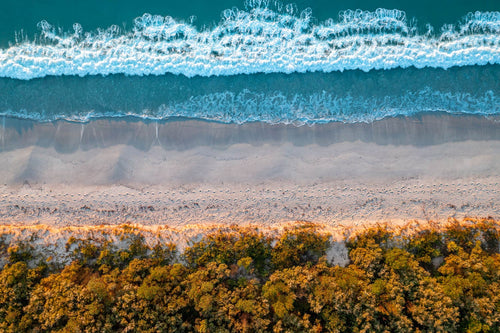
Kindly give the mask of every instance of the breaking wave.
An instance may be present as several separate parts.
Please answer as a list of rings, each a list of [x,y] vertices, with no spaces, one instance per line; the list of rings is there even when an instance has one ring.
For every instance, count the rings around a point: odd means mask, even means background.
[[[500,114],[500,88],[498,84],[500,65],[456,67],[450,69],[398,69],[387,71],[351,71],[342,73],[268,74],[240,75],[225,77],[201,77],[191,78],[173,75],[139,77],[122,75],[77,77],[73,76],[50,77],[25,81],[0,78],[0,115],[17,117],[45,122],[62,119],[81,122],[104,117],[133,117],[158,120],[177,118],[201,119],[226,123],[241,123],[258,121],[272,123],[312,124],[336,121],[349,123],[360,122],[370,122],[388,117],[411,116],[424,112],[440,112],[489,116]]]
[[[135,75],[146,75],[181,74],[188,77],[199,76],[222,76],[259,73],[328,72],[359,69],[365,71],[384,69],[415,67],[447,68],[459,66],[500,64],[500,12],[477,12],[466,15],[458,25],[444,25],[438,32],[429,25],[425,31],[419,31],[413,23],[408,21],[404,12],[399,10],[378,9],[374,12],[348,10],[340,13],[337,20],[331,19],[321,22],[315,20],[310,10],[299,12],[292,6],[270,6],[266,1],[252,1],[247,9],[228,9],[222,12],[219,24],[213,27],[199,29],[191,22],[180,21],[173,18],[146,14],[135,19],[133,29],[125,31],[116,26],[94,32],[84,32],[81,25],[75,24],[71,33],[58,30],[45,21],[40,23],[40,35],[33,40],[25,39],[5,49],[0,49],[0,77],[28,80],[48,76],[75,75],[81,76],[118,74]]]
[[[473,96],[466,94],[455,94],[426,89],[416,92],[409,92],[401,97],[362,98],[350,96],[346,97],[338,97],[325,92],[306,95],[299,95],[287,96],[279,92],[273,92],[268,94],[252,92],[247,90],[237,94],[231,92],[217,93],[194,97],[184,102],[165,104],[154,110],[144,110],[138,113],[123,110],[110,112],[92,110],[76,112],[71,114],[59,113],[36,113],[25,110],[0,112],[0,115],[45,122],[59,120],[65,120],[83,122],[98,118],[133,117],[155,120],[162,120],[180,118],[200,119],[228,123],[242,123],[259,121],[274,124],[293,124],[297,125],[336,122],[352,123],[361,122],[371,122],[389,117],[404,116],[411,116],[426,112],[442,112],[456,114],[483,115],[481,116],[496,115],[500,114],[500,99],[491,92],[486,93],[481,96]]]

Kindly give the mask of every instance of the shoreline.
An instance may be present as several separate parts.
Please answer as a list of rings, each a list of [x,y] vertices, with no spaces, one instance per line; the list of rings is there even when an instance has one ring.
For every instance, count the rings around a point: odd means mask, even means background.
[[[209,146],[226,147],[240,143],[247,143],[252,145],[289,143],[299,146],[310,144],[329,145],[336,143],[358,141],[375,143],[381,145],[399,145],[426,146],[452,142],[472,140],[478,141],[491,140],[500,140],[500,116],[456,115],[440,112],[428,112],[409,117],[392,117],[368,123],[363,122],[353,123],[332,122],[320,124],[298,126],[293,124],[272,124],[260,122],[252,122],[241,124],[228,124],[205,120],[196,120],[183,118],[159,121],[138,119],[133,117],[119,118],[99,118],[83,123],[60,120],[49,122],[43,122],[3,116],[0,131],[0,153],[29,146],[54,147],[58,153],[69,153],[79,150],[86,150],[122,144],[131,146],[146,151],[157,145],[167,150],[184,150],[199,146]]]

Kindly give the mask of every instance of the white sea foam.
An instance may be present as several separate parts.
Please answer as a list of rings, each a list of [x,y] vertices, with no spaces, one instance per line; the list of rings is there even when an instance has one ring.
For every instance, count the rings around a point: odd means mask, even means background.
[[[63,114],[45,112],[37,113],[30,110],[8,110],[0,113],[2,115],[47,122],[61,119],[80,122],[85,122],[91,119],[107,117],[136,117],[145,119],[160,120],[179,118],[201,119],[226,123],[241,123],[257,121],[275,124],[279,123],[300,125],[331,122],[335,121],[348,123],[369,122],[395,116],[411,116],[425,112],[443,112],[455,114],[465,114],[486,116],[500,114],[500,98],[490,90],[478,96],[467,93],[454,93],[437,91],[429,87],[418,91],[409,91],[397,96],[364,97],[347,95],[342,97],[326,92],[306,94],[285,94],[279,91],[266,93],[250,91],[246,89],[238,93],[228,91],[195,96],[181,102],[167,103],[154,110],[118,110],[111,112],[93,110],[73,112],[67,111]]]
[[[338,21],[331,19],[316,24],[309,9],[297,14],[290,5],[281,10],[268,8],[259,1],[254,1],[253,7],[247,10],[228,9],[223,12],[221,22],[213,28],[197,29],[194,25],[171,18],[146,14],[136,19],[132,31],[125,32],[114,26],[94,33],[84,32],[80,24],[75,24],[73,33],[59,32],[45,21],[40,23],[41,35],[37,41],[25,41],[0,51],[0,76],[26,80],[51,75],[105,75],[119,73],[131,75],[159,75],[167,73],[182,74],[189,77],[198,75],[203,76],[280,72],[284,73],[318,71],[328,72],[355,69],[365,70],[416,67],[448,68],[454,66],[500,64],[500,12],[478,12],[468,14],[458,26],[444,25],[439,33],[434,33],[432,27],[422,34],[408,22],[404,11],[380,9],[372,12],[350,10],[340,13]]]

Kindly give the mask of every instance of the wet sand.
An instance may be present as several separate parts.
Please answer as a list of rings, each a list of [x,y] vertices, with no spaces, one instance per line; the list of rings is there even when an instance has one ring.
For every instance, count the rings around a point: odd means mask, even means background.
[[[304,220],[331,225],[358,225],[382,221],[400,223],[412,220],[445,220],[450,217],[478,216],[500,218],[500,121],[481,117],[424,114],[418,117],[386,119],[372,123],[345,124],[335,123],[314,126],[274,125],[255,123],[240,125],[187,120],[156,122],[115,119],[96,120],[83,124],[62,121],[44,124],[3,117],[0,132],[0,219],[2,224],[46,224],[59,226],[134,223],[153,225],[181,226],[191,224],[240,224],[257,223],[269,226],[289,221]]]

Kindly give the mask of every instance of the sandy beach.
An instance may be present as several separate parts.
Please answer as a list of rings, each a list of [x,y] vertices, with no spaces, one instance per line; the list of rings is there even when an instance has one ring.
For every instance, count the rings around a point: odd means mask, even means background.
[[[392,118],[368,124],[330,124],[307,126],[254,124],[230,125],[199,121],[148,122],[124,120],[96,120],[85,124],[65,122],[43,123],[4,118],[1,132],[0,175],[0,216],[2,224],[45,224],[58,226],[132,223],[177,226],[201,223],[235,224],[262,223],[268,225],[298,220],[312,221],[329,225],[357,225],[381,221],[396,223],[412,220],[445,220],[450,217],[478,216],[499,218],[500,150],[500,124],[497,120],[470,116],[424,115],[418,118]]]

